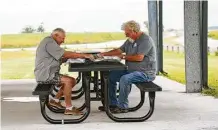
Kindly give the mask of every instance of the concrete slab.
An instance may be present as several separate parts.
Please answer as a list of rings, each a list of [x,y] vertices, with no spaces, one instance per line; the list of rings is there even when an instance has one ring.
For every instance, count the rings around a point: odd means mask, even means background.
[[[157,92],[156,97],[155,109],[154,113],[150,119],[145,122],[133,123],[118,123],[114,122],[107,117],[105,113],[97,110],[97,107],[102,104],[99,102],[91,102],[91,113],[87,120],[82,123],[78,124],[56,125],[50,124],[44,120],[41,115],[39,106],[38,97],[34,97],[31,93],[35,86],[34,80],[20,81],[13,81],[7,82],[2,82],[1,105],[1,119],[2,117],[1,128],[4,130],[10,130],[14,129],[18,130],[53,129],[72,129],[87,130],[85,129],[94,130],[99,129],[110,130],[119,129],[131,130],[135,129],[140,130],[140,129],[157,130],[218,130],[218,99],[208,96],[204,96],[198,93],[189,94],[185,93],[185,86],[176,82],[163,77],[157,77],[155,82],[163,87],[163,92]],[[137,104],[139,100],[139,92],[137,88],[133,87],[132,91],[129,98],[130,106],[133,106]],[[134,116],[141,115],[148,110],[148,98],[143,108],[137,112],[133,112],[126,114],[128,115],[121,114],[118,116]],[[49,112],[54,118],[69,118],[69,116],[63,116],[62,114],[58,114],[54,115],[53,113]],[[80,99],[72,102],[75,106],[79,106],[83,102],[83,98]]]

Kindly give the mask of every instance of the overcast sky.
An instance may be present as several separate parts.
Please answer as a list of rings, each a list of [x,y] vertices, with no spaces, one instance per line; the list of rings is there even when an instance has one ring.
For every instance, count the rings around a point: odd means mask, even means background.
[[[0,31],[2,34],[9,33],[17,33],[21,32],[22,28],[28,25],[31,25],[36,28],[43,21],[46,31],[50,31],[57,27],[61,27],[70,32],[98,31],[120,31],[120,27],[123,22],[133,19],[137,21],[142,25],[144,21],[148,21],[147,0],[1,0],[0,7]],[[183,28],[183,1],[179,0],[163,0],[163,23],[166,28],[174,28],[179,29]],[[209,0],[209,26],[218,25],[218,0]]]

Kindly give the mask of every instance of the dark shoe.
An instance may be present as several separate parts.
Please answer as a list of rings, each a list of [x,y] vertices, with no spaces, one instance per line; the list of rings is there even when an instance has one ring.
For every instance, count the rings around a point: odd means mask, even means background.
[[[116,108],[118,107],[115,105],[110,105],[109,107],[110,111],[111,111]],[[98,110],[103,111],[105,111],[104,106],[100,106],[99,105]]]
[[[128,113],[128,109],[123,109],[118,107],[114,109],[110,112],[114,114],[123,113]]]

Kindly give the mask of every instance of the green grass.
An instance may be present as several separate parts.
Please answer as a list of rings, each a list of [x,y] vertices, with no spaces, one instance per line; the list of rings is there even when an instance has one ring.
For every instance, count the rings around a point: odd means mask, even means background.
[[[168,74],[168,78],[175,80],[181,83],[185,84],[186,80],[185,79],[185,62],[184,55],[183,53],[167,52],[165,50],[164,55],[164,72],[165,70]],[[217,97],[218,97],[218,73],[217,75],[218,69],[217,65],[218,63],[218,57],[216,56],[209,55],[208,58],[208,83],[211,88],[216,90],[204,90],[203,93]]]
[[[76,44],[91,43],[95,43],[108,41],[115,40],[121,40],[125,39],[125,34],[124,36],[123,32],[101,32],[95,33],[89,32],[91,33],[86,32],[84,33],[67,33],[66,39],[65,42],[67,44]],[[51,35],[48,33],[32,33],[28,34],[9,34],[1,35],[1,47],[4,48],[17,48],[32,47],[37,46],[42,39],[46,36]],[[174,40],[178,37],[170,37],[164,39],[164,43],[175,45],[179,45],[177,44],[179,43]],[[218,31],[213,31],[209,32],[208,36],[214,39],[218,39]]]
[[[1,78],[4,79],[23,79],[34,78],[33,72],[34,68],[34,63],[35,53],[30,51],[21,51],[17,52],[1,52],[1,68],[2,66],[1,73]]]
[[[35,52],[31,51],[19,51],[15,52],[2,52],[0,53],[1,55],[1,79],[34,79],[34,70],[35,56]],[[63,64],[61,70],[62,73],[64,74],[75,75],[75,73],[70,73],[67,71],[68,67]]]
[[[184,55],[183,53],[179,53],[171,52],[164,51],[164,55],[163,59],[164,63],[163,62],[164,68],[164,72],[165,70],[168,74],[168,77],[171,79],[175,80],[181,83],[185,83],[185,62]]]
[[[1,78],[4,79],[30,79],[34,78],[33,69],[34,71],[34,66],[35,52],[31,51],[21,51],[17,52],[1,52],[1,63],[2,67],[1,72]],[[185,63],[184,54],[182,53],[168,52],[164,51],[164,69],[168,74],[168,78],[175,80],[181,83],[185,83]],[[204,90],[203,92],[208,95],[212,95],[216,97],[218,97],[218,73],[217,75],[218,69],[217,65],[218,63],[218,57],[216,56],[209,55],[208,58],[208,66],[209,70],[208,71],[209,78],[208,80],[209,86],[216,90]],[[71,73],[67,72],[68,66],[66,66],[62,65],[61,73],[72,75],[70,76],[76,75],[75,73]]]
[[[211,31],[208,33],[208,37],[215,39],[217,39],[218,41],[218,31]]]
[[[91,33],[67,33],[65,43],[68,44],[76,44],[91,43],[102,42],[114,40],[120,40],[125,39],[125,37],[124,33],[120,32],[105,32],[93,33],[89,32]],[[35,33],[31,34],[31,33],[29,34],[12,34],[2,35],[1,38],[1,47],[4,48],[17,48],[32,47],[37,46],[42,39],[46,36],[51,35],[47,33],[40,34],[42,33]]]

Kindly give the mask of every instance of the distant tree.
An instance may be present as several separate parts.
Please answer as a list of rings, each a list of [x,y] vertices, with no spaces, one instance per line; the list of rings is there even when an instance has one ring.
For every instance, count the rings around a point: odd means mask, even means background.
[[[45,29],[42,22],[38,27],[37,30],[37,32],[44,33],[45,31]]]
[[[166,31],[170,32],[177,31],[175,29],[171,28],[167,29]]]
[[[35,29],[31,26],[27,26],[23,28],[22,33],[31,33],[35,32]]]

